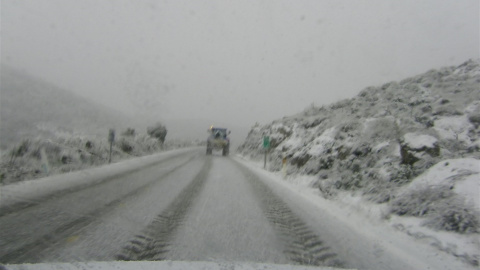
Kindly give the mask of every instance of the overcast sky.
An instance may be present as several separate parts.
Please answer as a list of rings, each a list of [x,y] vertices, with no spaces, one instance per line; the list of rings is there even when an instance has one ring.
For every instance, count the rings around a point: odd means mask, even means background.
[[[400,1],[376,0],[287,0],[260,0],[244,1],[208,0],[172,1],[142,0],[1,0],[1,61],[82,95],[91,97],[99,102],[132,114],[146,114],[158,119],[208,119],[212,122],[234,122],[238,125],[250,126],[256,122],[264,123],[299,112],[310,104],[321,105],[352,97],[365,87],[403,78],[443,66],[457,65],[471,58],[479,58],[479,0],[404,0]]]

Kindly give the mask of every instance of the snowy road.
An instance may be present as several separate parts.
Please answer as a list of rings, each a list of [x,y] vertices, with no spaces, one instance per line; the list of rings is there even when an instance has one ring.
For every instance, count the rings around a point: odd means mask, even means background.
[[[12,207],[0,209],[0,263],[23,263],[130,260],[229,261],[314,265],[324,265],[365,269],[448,269],[452,266],[460,269],[457,264],[431,264],[436,258],[417,258],[409,255],[408,246],[395,249],[378,240],[372,232],[360,233],[352,229],[352,224],[345,224],[279,185],[267,179],[260,173],[236,159],[215,155],[206,157],[203,150],[194,149],[171,155],[141,169],[136,169],[55,193],[34,202],[16,203]]]

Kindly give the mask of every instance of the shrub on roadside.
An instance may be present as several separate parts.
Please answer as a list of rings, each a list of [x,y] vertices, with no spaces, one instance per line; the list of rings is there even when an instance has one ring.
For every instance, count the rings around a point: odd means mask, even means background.
[[[426,217],[425,225],[439,230],[452,231],[462,233],[474,233],[480,231],[480,226],[479,213],[471,207],[465,204],[454,192],[449,186],[429,186],[427,187],[413,190],[396,198],[391,203],[390,207],[390,212],[401,216],[405,216]]]
[[[10,150],[5,152],[0,163],[0,185],[5,185],[20,181],[33,179],[55,174],[69,172],[105,164],[108,162],[109,152],[109,143],[102,139],[73,136],[71,137],[60,137],[48,140],[24,140],[19,145],[13,146]],[[119,160],[136,156],[140,156],[160,151],[161,147],[158,143],[157,139],[153,138],[146,134],[131,136],[122,136],[113,144],[112,155],[113,160]],[[48,165],[44,167],[41,152],[44,151]]]
[[[130,142],[123,138],[117,143],[119,147],[122,151],[126,153],[130,153],[132,152],[134,148]]]
[[[391,204],[391,212],[398,215],[403,216],[403,215],[419,217],[424,216],[430,213],[434,208],[436,203],[440,201],[454,196],[454,192],[447,187],[443,186],[436,186],[438,187],[429,186],[429,187],[418,189],[412,190],[407,193],[400,196],[393,200]]]
[[[467,206],[463,201],[457,200],[450,200],[447,202],[442,202],[435,206],[435,210],[429,215],[428,219],[425,223],[426,226],[439,230],[452,231],[460,233],[475,233],[480,232],[480,221],[479,219],[480,213]]]

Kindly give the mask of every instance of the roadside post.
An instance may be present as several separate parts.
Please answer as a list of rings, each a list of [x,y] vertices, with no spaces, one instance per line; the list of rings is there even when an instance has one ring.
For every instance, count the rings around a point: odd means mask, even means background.
[[[40,151],[41,161],[41,166],[44,171],[45,174],[48,175],[49,175],[49,165],[48,158],[45,151],[45,147],[42,147]]]
[[[108,140],[110,143],[109,159],[109,163],[111,163],[112,149],[113,143],[115,139],[115,131],[114,129],[110,129],[109,132]]]
[[[287,171],[287,158],[285,155],[282,159],[282,170],[283,178],[286,179]]]
[[[267,158],[267,153],[270,147],[270,140],[269,136],[264,136],[263,139],[263,146],[265,155],[264,156],[264,168],[266,168]]]

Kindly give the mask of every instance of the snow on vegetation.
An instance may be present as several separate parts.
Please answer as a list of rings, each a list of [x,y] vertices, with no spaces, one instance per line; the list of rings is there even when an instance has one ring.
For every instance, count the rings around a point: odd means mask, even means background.
[[[271,140],[268,162],[270,171],[282,171],[282,158],[287,158],[287,180],[307,175],[316,179],[309,184],[313,188],[318,189],[325,198],[344,201],[345,196],[360,198],[368,205],[381,205],[386,211],[382,216],[387,219],[415,218],[420,220],[417,227],[403,226],[409,230],[429,230],[432,235],[441,231],[477,239],[474,250],[467,250],[460,254],[448,248],[449,252],[477,266],[480,259],[480,204],[479,200],[480,170],[480,140],[480,60],[470,60],[459,66],[441,68],[397,82],[392,82],[376,87],[367,87],[358,96],[327,106],[317,107],[312,105],[299,114],[282,118],[264,126],[256,125],[250,132],[245,141],[238,149],[239,154],[252,160],[261,160],[264,154],[261,141],[264,136],[270,136]]]
[[[109,163],[110,155],[110,143],[106,135],[104,138],[82,136],[69,133],[56,133],[56,136],[49,139],[25,139],[21,143],[2,153],[0,165],[0,184],[5,185],[21,181],[34,179],[62,173],[66,173],[103,165]],[[113,144],[111,158],[112,162],[148,155],[161,151],[199,145],[199,141],[165,140],[165,136],[160,136],[154,132],[151,132],[152,128],[145,134],[136,133],[133,128],[128,128],[116,136]]]
[[[407,145],[413,149],[434,148],[436,143],[437,143],[437,139],[435,137],[428,135],[418,134],[412,133],[408,133],[404,135],[405,144]]]

